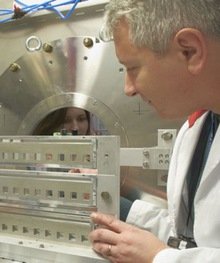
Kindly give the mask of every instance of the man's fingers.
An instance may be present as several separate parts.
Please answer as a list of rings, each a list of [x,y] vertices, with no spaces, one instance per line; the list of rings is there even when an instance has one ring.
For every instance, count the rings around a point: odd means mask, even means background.
[[[110,259],[111,258],[113,257],[115,252],[114,251],[116,247],[110,244],[107,244],[96,242],[93,245],[93,249],[98,253],[105,257]]]
[[[121,221],[116,219],[115,217],[108,215],[107,215],[100,213],[92,213],[90,216],[92,220],[95,224],[102,225],[113,231],[117,233],[121,233],[121,232],[129,227],[129,225]]]
[[[118,233],[116,233],[108,229],[104,228],[99,228],[92,231],[89,236],[90,240],[94,243],[94,242],[98,242],[104,244],[116,244],[117,242],[118,236],[117,238]]]

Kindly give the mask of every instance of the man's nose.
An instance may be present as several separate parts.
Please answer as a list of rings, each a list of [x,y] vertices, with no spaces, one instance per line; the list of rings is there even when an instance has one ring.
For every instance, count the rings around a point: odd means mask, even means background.
[[[134,83],[133,83],[129,77],[128,73],[127,75],[126,73],[125,80],[125,84],[124,91],[127,96],[133,96],[137,95],[137,94]]]

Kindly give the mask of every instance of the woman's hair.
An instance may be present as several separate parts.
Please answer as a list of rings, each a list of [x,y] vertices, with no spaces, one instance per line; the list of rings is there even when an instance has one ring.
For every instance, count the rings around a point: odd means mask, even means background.
[[[88,123],[88,128],[86,134],[87,135],[91,135],[92,133],[91,129],[91,125],[90,112],[86,110],[84,110],[85,112]]]
[[[129,25],[130,29],[130,38],[133,44],[138,47],[147,47],[157,53],[161,54],[165,53],[168,49],[170,41],[172,38],[180,29],[188,27],[198,29],[204,34],[212,37],[219,38],[220,36],[220,0],[119,0],[110,0],[109,4],[106,5],[106,11],[105,22],[99,36],[105,40],[112,38],[112,33],[117,24],[121,19],[125,18]]]
[[[43,120],[40,121],[32,133],[34,135],[53,135],[54,132],[60,132],[63,127],[65,120],[68,107],[64,107],[66,108],[61,108],[52,112],[46,116]],[[88,129],[86,133],[86,135],[90,135],[90,113],[86,110],[84,110],[85,112],[88,123]]]

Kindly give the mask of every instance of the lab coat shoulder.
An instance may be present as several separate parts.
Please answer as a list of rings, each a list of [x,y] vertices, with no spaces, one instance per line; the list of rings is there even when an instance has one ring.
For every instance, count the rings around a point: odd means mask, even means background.
[[[181,186],[184,179],[184,170],[186,170],[188,163],[184,161],[190,157],[188,153],[188,141],[192,146],[191,141],[193,139],[195,140],[197,135],[189,133],[189,127],[188,122],[185,122],[179,132],[177,137],[172,155],[172,157],[168,179],[168,200],[168,204],[171,200],[171,205],[169,205],[169,210],[160,207],[149,202],[144,201],[140,200],[136,200],[133,204],[130,210],[126,222],[145,229],[155,234],[159,238],[165,242],[167,242],[169,236],[174,235],[175,237],[176,229],[177,212],[178,208],[181,194],[179,190]],[[185,169],[181,164],[181,168],[178,167],[180,161],[181,163],[183,158],[184,162]],[[183,138],[186,137],[187,141],[183,145]],[[172,196],[175,192],[175,196],[173,199]],[[174,176],[177,172],[178,176]],[[174,199],[177,202],[173,202]]]
[[[182,158],[184,160],[190,157],[187,152],[188,147],[186,142],[183,146],[183,137],[187,137],[187,141],[191,141],[194,136],[196,140],[196,135],[192,135],[188,134],[189,126],[187,121],[182,127],[179,132],[175,143],[174,150],[172,154],[172,158],[171,163],[168,179],[168,193],[169,203],[171,200],[171,205],[169,205],[169,210],[153,204],[142,200],[136,200],[133,204],[129,212],[126,222],[137,226],[146,229],[154,234],[163,241],[166,243],[170,235],[175,235],[177,212],[181,193],[179,191],[181,185],[184,178],[183,175],[184,175],[183,170],[176,166]],[[175,176],[176,172],[178,174],[180,169],[180,176]],[[175,198],[172,197],[175,191]],[[173,202],[174,199],[178,202]]]
[[[217,132],[211,148],[210,153],[205,166],[201,181],[196,194],[194,202],[195,211],[194,232],[194,237],[198,247],[190,249],[179,250],[170,248],[162,251],[155,256],[153,263],[166,263],[168,258],[170,263],[186,263],[190,262],[197,263],[203,262],[210,263],[215,263],[219,262],[220,256],[220,202],[219,204],[220,195],[220,127]],[[170,214],[172,228],[177,232],[178,211],[181,193],[183,189],[183,184],[190,161],[196,145],[201,128],[207,114],[206,114],[196,121],[195,125],[191,128],[185,124],[181,130],[176,141],[172,157],[171,165],[169,173],[168,190],[169,216]]]
[[[175,236],[177,235],[177,231],[179,220],[178,218],[182,195],[183,195],[185,178],[198,140],[201,129],[207,115],[207,112],[203,116],[196,120],[191,128],[188,121],[185,122],[181,128],[176,139],[172,154],[172,158],[171,158],[168,176],[167,189],[168,203],[168,207],[170,219],[172,230]]]
[[[220,126],[218,129],[211,148],[200,184],[195,197],[195,213],[194,234],[197,241],[198,246],[207,246],[212,247],[219,248],[219,260],[220,258],[220,201],[219,203],[220,197]]]

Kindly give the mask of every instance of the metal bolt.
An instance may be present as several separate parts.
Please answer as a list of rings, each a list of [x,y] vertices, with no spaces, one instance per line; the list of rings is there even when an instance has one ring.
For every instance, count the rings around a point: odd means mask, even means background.
[[[144,161],[143,164],[144,169],[145,168],[149,168],[149,162],[148,161]]]
[[[109,192],[103,192],[102,191],[101,196],[104,200],[109,200],[110,199],[110,195]]]
[[[92,44],[94,44],[92,39],[90,38],[84,38],[83,43],[85,47],[90,48],[94,45]]]
[[[164,132],[161,136],[163,140],[164,139],[166,141],[171,140],[173,137],[172,133],[168,132]]]
[[[17,64],[17,63],[13,63],[9,66],[9,70],[13,72],[16,72],[21,69],[20,65]]]
[[[53,50],[53,46],[47,43],[44,43],[43,46],[43,50],[48,53],[51,53]]]
[[[149,155],[149,151],[145,149],[143,151],[144,157],[145,155],[148,159]]]

